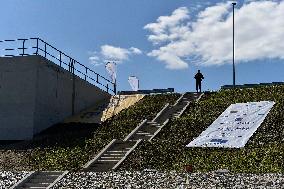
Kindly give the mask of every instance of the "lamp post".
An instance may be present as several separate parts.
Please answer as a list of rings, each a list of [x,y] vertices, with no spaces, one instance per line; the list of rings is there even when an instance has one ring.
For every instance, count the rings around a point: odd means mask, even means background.
[[[233,7],[233,87],[235,90],[235,38],[234,23],[234,8],[236,4],[236,2],[234,2],[232,3]]]

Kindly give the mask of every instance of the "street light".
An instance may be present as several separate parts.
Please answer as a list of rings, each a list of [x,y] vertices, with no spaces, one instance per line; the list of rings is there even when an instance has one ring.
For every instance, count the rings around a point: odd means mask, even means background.
[[[235,36],[234,25],[234,8],[236,4],[236,2],[234,2],[232,3],[233,7],[233,88],[235,89],[235,39],[234,38],[235,38],[234,34]]]

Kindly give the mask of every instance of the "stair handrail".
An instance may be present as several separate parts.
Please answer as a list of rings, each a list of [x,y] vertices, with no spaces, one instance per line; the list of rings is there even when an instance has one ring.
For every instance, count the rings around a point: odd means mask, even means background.
[[[147,119],[145,119],[141,122],[140,123],[134,130],[133,129],[131,133],[129,133],[129,135],[122,141],[126,141],[130,139],[128,138],[130,138],[135,134],[137,130],[141,128],[145,123],[146,125]]]
[[[86,169],[93,163],[103,155],[114,143],[116,140],[117,142],[117,139],[113,139],[109,144],[105,146],[103,150],[102,150],[97,154],[95,158],[94,158],[88,162],[83,166],[83,169]]]
[[[155,131],[155,132],[148,141],[151,141],[161,130],[169,121],[169,119],[167,119],[158,130]]]
[[[16,188],[21,186],[21,185],[25,183],[23,182],[34,174],[36,173],[36,171],[32,171],[30,172],[20,180],[8,189],[16,189]]]
[[[170,104],[168,103],[160,110],[161,111],[157,113],[154,119],[153,118],[151,122],[155,122],[156,119],[167,109],[168,109]]]
[[[183,93],[179,98],[179,100],[178,98],[173,106],[175,106],[180,102],[183,97],[184,97],[185,93]]]
[[[70,73],[77,75],[78,77],[82,76],[82,80],[83,79],[91,84],[99,84],[96,86],[101,86],[107,93],[112,92],[116,95],[116,83],[115,83],[104,77],[88,67],[87,67],[76,60],[50,44],[38,37],[29,38],[0,40],[0,45],[6,43],[4,44],[21,41],[21,46],[17,48],[13,48],[9,47],[9,46],[1,50],[5,51],[4,57],[24,56],[35,55],[39,55],[51,61],[55,60],[59,62],[59,66],[64,69],[67,70],[63,65],[67,66]],[[32,46],[27,46],[26,43],[30,41]],[[58,53],[53,55],[49,49]],[[19,53],[15,53],[14,54],[15,50],[19,50]],[[76,68],[75,67],[76,65],[81,66]],[[65,62],[67,58],[68,63]],[[75,74],[75,70],[77,73]],[[8,52],[8,54],[5,53]]]
[[[198,98],[199,99],[196,99],[195,103],[196,101],[196,103],[201,99],[204,94],[203,92]]]
[[[55,178],[57,179],[53,181],[46,189],[50,189],[58,182],[66,175],[67,175],[69,171],[65,171],[57,178]]]
[[[112,170],[116,170],[119,166],[126,158],[142,141],[142,139],[138,139],[140,140],[136,141],[135,145],[130,149],[128,150],[126,154],[125,154],[123,158],[120,159],[112,169]]]

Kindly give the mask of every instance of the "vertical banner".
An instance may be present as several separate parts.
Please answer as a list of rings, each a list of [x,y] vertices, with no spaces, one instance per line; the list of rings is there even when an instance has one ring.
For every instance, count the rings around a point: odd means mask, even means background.
[[[129,76],[128,81],[133,91],[138,91],[139,89],[139,79],[135,76]]]
[[[105,66],[107,71],[110,76],[113,83],[116,83],[116,64],[114,62],[110,63],[112,62],[108,62]]]

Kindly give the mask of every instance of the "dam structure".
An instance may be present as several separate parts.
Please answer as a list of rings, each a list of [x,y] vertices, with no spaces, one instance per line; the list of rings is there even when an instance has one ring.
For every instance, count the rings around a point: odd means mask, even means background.
[[[27,140],[32,139],[34,135],[53,125],[63,121],[64,119],[80,112],[100,102],[104,101],[108,102],[112,95],[116,93],[116,85],[104,77],[39,38],[30,38],[28,39],[4,40],[0,41],[1,52],[0,63],[0,140]]]

